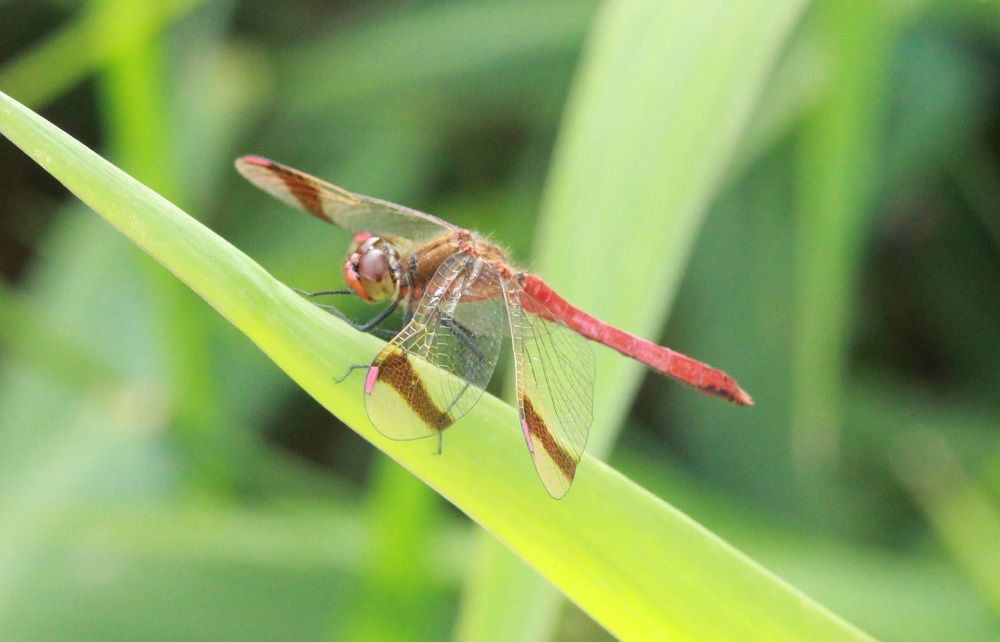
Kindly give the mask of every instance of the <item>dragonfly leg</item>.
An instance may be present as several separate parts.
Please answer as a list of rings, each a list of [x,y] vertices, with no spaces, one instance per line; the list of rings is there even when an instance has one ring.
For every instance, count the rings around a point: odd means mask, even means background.
[[[299,294],[308,298],[312,298],[320,296],[333,295],[357,295],[354,291],[349,289],[333,290],[324,290],[312,292],[298,288],[292,288],[292,290]]]
[[[320,308],[329,312],[355,329],[361,332],[370,332],[385,320],[399,305],[399,301],[396,300],[369,320],[363,323],[358,323],[349,318],[340,310],[336,306],[314,303],[315,306]]]
[[[317,303],[312,303],[317,307],[331,313],[332,314],[342,320],[353,325],[355,325],[353,321],[344,315],[339,309],[332,305],[321,304]]]
[[[339,384],[346,380],[355,370],[362,369],[366,369],[370,367],[370,364],[354,364],[349,367],[344,374],[335,381],[336,384]]]
[[[471,331],[451,316],[446,315],[441,318],[442,324],[453,332],[465,346],[478,360],[480,364],[484,362],[485,358],[473,339]],[[452,400],[444,412],[448,414],[469,389],[471,385],[470,381],[466,381],[462,389]]]
[[[441,323],[447,328],[453,331],[466,348],[482,361],[484,356],[475,343],[471,331],[462,324],[450,316],[442,316]]]
[[[335,306],[316,303],[314,305],[333,314],[356,329],[363,332],[367,332],[371,330],[384,320],[395,308],[398,304],[398,301],[394,301],[387,309],[382,311],[373,318],[367,322],[359,324],[350,319],[341,311]],[[313,298],[321,296],[338,295],[357,296],[356,292],[350,289],[328,290],[324,290],[311,292],[300,288],[291,288],[297,293],[308,298]]]
[[[449,414],[457,403],[466,392],[467,392],[471,385],[470,382],[467,381],[460,392],[454,397],[447,408],[444,412],[445,415]]]
[[[356,329],[362,332],[368,332],[383,322],[386,318],[392,314],[399,305],[400,301],[397,297],[389,305],[368,321],[362,324],[352,324]]]
[[[437,449],[435,453],[437,455],[441,455],[443,451],[443,431],[438,431],[438,442]]]

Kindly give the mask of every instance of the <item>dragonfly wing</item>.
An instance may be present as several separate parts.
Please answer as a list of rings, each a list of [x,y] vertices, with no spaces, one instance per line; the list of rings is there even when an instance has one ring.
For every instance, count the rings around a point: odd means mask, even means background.
[[[368,372],[365,387],[367,413],[376,429],[392,439],[413,439],[438,434],[471,409],[480,398],[495,369],[506,325],[498,273],[481,259],[456,253],[444,261],[428,284],[411,320],[375,359]]]
[[[236,168],[246,179],[266,192],[288,204],[342,228],[356,232],[370,232],[396,240],[420,241],[432,238],[455,228],[447,222],[428,214],[382,200],[353,193],[296,169],[258,156],[243,156],[236,160]]]
[[[541,315],[527,312],[525,308],[545,312],[546,306],[510,282],[504,281],[504,290],[514,351],[519,415],[524,436],[543,484],[553,498],[561,498],[569,489],[586,445],[593,416],[593,397],[595,368],[592,350],[583,337],[563,324],[543,317],[555,318],[555,314]]]

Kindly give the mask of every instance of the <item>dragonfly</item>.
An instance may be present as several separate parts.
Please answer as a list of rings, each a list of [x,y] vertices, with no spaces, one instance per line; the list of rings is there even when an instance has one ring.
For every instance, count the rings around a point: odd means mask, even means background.
[[[254,185],[291,206],[354,233],[343,271],[349,290],[316,293],[351,293],[370,303],[382,303],[385,307],[367,323],[350,323],[362,331],[372,331],[398,308],[403,310],[404,324],[368,366],[363,386],[366,411],[375,429],[390,439],[407,440],[440,435],[478,402],[493,374],[505,339],[512,345],[520,429],[543,486],[553,498],[560,499],[569,491],[587,442],[592,421],[595,368],[590,342],[600,343],[703,392],[740,405],[753,405],[752,399],[727,373],[602,321],[573,306],[537,276],[515,268],[502,248],[482,235],[411,208],[345,190],[294,168],[252,154],[236,159],[236,169]]]

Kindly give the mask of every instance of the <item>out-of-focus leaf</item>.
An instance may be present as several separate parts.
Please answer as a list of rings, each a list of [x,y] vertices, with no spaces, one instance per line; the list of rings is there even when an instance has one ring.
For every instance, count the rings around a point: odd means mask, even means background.
[[[888,119],[884,156],[885,188],[920,190],[929,178],[937,175],[967,155],[988,120],[988,112],[980,96],[995,90],[995,85],[985,71],[986,64],[951,39],[946,31],[929,27],[915,30],[894,47],[889,58],[896,72],[890,80],[892,110]]]
[[[495,85],[504,74],[523,75],[534,61],[544,60],[554,52],[574,56],[597,4],[594,0],[571,2],[539,3],[528,0],[509,0],[502,2],[460,2],[432,4],[399,14],[383,14],[381,19],[361,24],[290,51],[282,59],[284,84],[298,88],[294,94],[282,97],[288,108],[299,110],[394,95],[393,109],[406,110],[405,98],[413,91],[452,80],[463,86],[480,83]],[[317,78],[335,82],[317,82]]]
[[[678,466],[664,466],[672,457],[662,445],[631,435],[614,451],[611,462],[661,496],[670,496],[682,509],[770,567],[862,626],[880,641],[933,642],[948,638],[988,641],[1000,636],[1000,621],[971,584],[935,552],[919,546],[900,552],[802,530],[769,516],[763,519],[760,511],[745,502],[726,496]]]
[[[940,433],[920,429],[899,438],[893,459],[895,473],[912,493],[946,548],[954,557],[966,574],[970,576],[992,605],[995,612],[1000,614],[1000,512],[995,501],[968,475]]]
[[[131,29],[110,39],[103,29],[109,17],[98,12],[89,12],[30,51],[23,54],[0,70],[0,90],[19,97],[25,104],[36,106],[46,103],[56,95],[74,85],[88,74],[108,63],[137,44],[144,41],[206,0],[170,0],[166,2],[149,3],[155,10],[142,13],[142,19],[131,23]]]
[[[800,482],[814,498],[835,489],[829,482],[838,464],[841,414],[848,351],[846,347],[853,296],[857,283],[860,250],[878,170],[878,137],[880,119],[884,116],[884,60],[894,37],[894,27],[881,0],[851,5],[828,1],[816,4],[812,25],[831,59],[830,89],[806,120],[797,158],[797,211],[796,312],[792,366],[791,443],[793,462]]]

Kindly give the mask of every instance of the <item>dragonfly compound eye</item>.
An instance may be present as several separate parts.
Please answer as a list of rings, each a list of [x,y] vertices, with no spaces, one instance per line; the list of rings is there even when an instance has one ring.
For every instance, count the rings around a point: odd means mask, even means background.
[[[398,264],[393,246],[373,236],[363,243],[352,254],[345,266],[345,276],[350,286],[366,300],[371,302],[385,300],[392,298],[396,290],[394,262]]]
[[[359,277],[365,282],[376,283],[382,281],[389,272],[389,267],[387,258],[381,251],[373,249],[361,255],[358,268]]]

